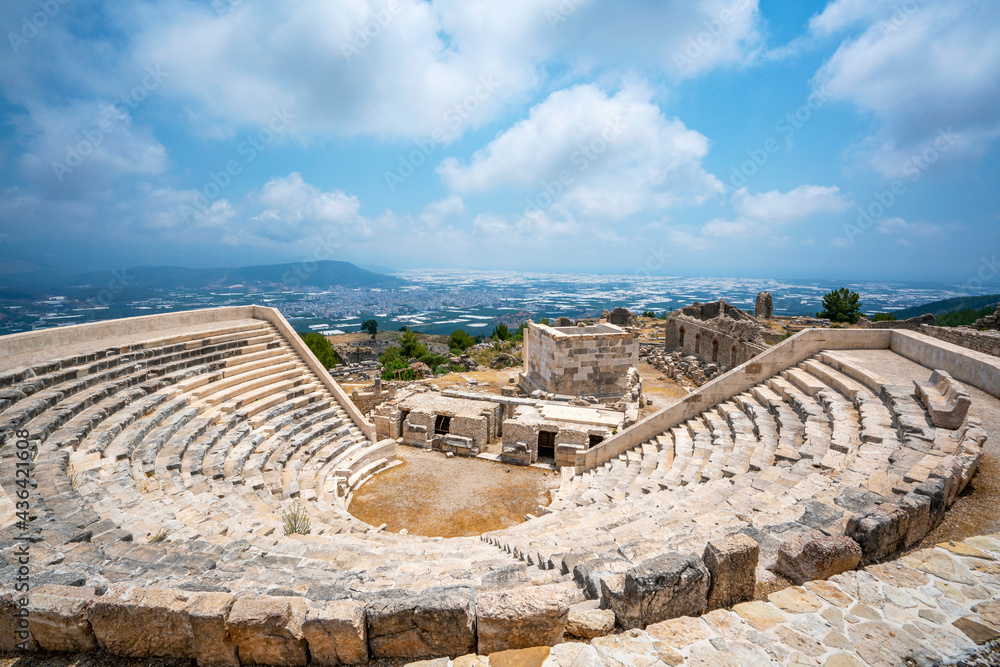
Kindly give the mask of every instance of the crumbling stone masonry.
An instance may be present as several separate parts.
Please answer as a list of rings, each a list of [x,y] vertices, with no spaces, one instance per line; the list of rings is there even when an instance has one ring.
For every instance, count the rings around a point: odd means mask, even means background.
[[[638,366],[638,341],[634,334],[612,324],[570,327],[551,327],[530,322],[524,334],[524,372],[520,375],[519,387],[528,394],[536,391],[573,396],[592,396],[600,400],[618,400],[629,391],[628,369]]]
[[[433,392],[410,395],[397,401],[390,401],[376,408],[374,419],[376,431],[381,437],[394,439],[402,437],[405,444],[421,447],[432,447],[439,450],[467,456],[474,456],[480,453],[487,445],[501,434],[503,406],[498,404],[443,396]]]
[[[671,312],[665,324],[665,352],[678,351],[697,356],[708,362],[731,368],[739,365],[767,349],[769,332],[755,317],[721,300],[704,304],[697,303]]]

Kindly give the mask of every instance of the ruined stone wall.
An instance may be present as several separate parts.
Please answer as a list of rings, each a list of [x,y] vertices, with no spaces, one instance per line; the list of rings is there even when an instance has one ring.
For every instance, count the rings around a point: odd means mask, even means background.
[[[936,322],[935,316],[931,314],[926,314],[921,316],[904,320],[900,320],[871,322],[867,318],[863,318],[859,321],[859,325],[865,328],[921,331],[922,327],[926,325],[934,326]]]
[[[960,327],[943,327],[923,325],[919,332],[974,351],[1000,357],[1000,331],[978,331],[972,328]]]
[[[538,459],[538,439],[540,431],[555,431],[555,455],[556,465],[560,467],[575,465],[576,455],[578,451],[586,451],[589,447],[591,435],[599,436],[606,439],[612,435],[611,430],[605,427],[597,426],[573,425],[561,422],[537,421],[524,421],[516,419],[509,419],[504,423],[503,440],[503,448],[501,458],[504,462],[526,465],[536,463]]]
[[[634,335],[615,326],[604,324],[590,327],[568,328],[556,328],[530,323],[525,332],[525,376],[528,391],[539,389],[549,393],[602,398],[619,398],[628,391],[628,369],[638,365],[638,342]]]
[[[764,344],[744,339],[740,330],[726,331],[719,330],[716,321],[703,322],[683,316],[670,316],[665,324],[665,350],[669,352],[677,351],[696,356],[708,362],[732,368],[745,362],[767,349]]]

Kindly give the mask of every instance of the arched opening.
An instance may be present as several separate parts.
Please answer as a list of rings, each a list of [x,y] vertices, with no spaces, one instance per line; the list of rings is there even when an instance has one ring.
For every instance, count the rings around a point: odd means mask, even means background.
[[[714,339],[712,343],[712,363],[718,363],[719,351],[719,343],[718,339]]]
[[[699,332],[695,337],[695,345],[694,354],[701,354],[701,335]]]
[[[737,366],[737,346],[733,345],[730,351],[730,361],[729,365],[731,368]]]
[[[679,340],[678,347],[683,349],[685,341],[685,328],[681,327],[679,330]]]

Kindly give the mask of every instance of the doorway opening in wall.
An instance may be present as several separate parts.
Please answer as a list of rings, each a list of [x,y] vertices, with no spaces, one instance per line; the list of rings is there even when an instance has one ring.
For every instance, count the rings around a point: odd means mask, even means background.
[[[712,363],[718,363],[719,357],[719,340],[715,339],[712,344]]]
[[[401,410],[399,420],[399,431],[401,435],[404,430],[405,426],[404,426],[407,419],[411,411],[405,410]]]
[[[554,463],[555,459],[555,444],[556,432],[544,431],[539,431],[538,440],[538,462],[543,463]]]
[[[604,441],[604,437],[600,435],[595,435],[591,434],[589,437],[589,443],[588,448],[592,448]]]
[[[446,435],[450,433],[450,417],[443,415],[437,415],[435,422],[435,435]]]

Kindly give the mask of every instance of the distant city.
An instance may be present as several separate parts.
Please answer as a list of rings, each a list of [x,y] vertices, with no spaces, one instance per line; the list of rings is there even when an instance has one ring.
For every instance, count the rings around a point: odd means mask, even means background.
[[[824,293],[844,285],[861,294],[865,312],[892,312],[943,299],[968,295],[968,290],[957,284],[661,277],[452,270],[423,270],[393,273],[395,287],[291,287],[285,282],[163,289],[139,288],[110,281],[110,287],[95,290],[51,289],[39,294],[17,289],[0,290],[0,335],[100,320],[210,307],[256,304],[278,308],[298,330],[333,334],[359,331],[362,320],[375,318],[382,330],[406,327],[427,334],[447,334],[459,328],[474,334],[487,334],[492,320],[512,312],[527,311],[537,318],[566,316],[575,318],[599,315],[603,310],[621,306],[637,311],[666,312],[697,301],[722,299],[752,312],[757,292],[772,292],[776,315],[816,315]]]

